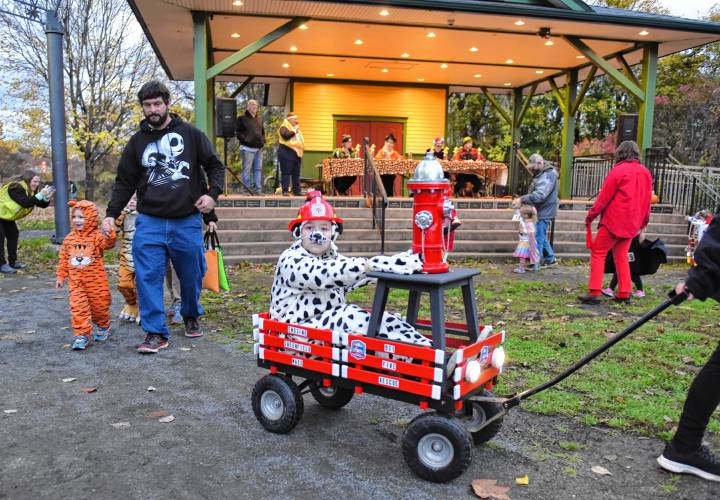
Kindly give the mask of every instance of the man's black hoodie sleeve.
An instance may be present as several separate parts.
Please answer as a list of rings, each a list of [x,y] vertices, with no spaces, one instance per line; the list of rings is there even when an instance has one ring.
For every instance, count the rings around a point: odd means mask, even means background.
[[[720,215],[716,215],[703,236],[695,252],[694,256],[697,266],[690,269],[686,282],[687,287],[694,297],[703,300],[709,297],[719,300],[720,284]]]
[[[198,155],[200,163],[205,171],[208,179],[209,189],[207,194],[217,201],[219,194],[223,191],[224,185],[224,181],[225,169],[208,137],[202,131],[193,128],[197,135]]]

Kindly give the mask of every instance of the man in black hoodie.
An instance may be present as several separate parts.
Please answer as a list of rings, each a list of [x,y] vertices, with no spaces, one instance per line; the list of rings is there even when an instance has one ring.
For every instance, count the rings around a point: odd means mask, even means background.
[[[182,298],[181,311],[185,326],[185,335],[189,337],[203,336],[198,324],[198,317],[203,314],[199,301],[203,278],[206,268],[202,238],[202,214],[209,213],[213,208],[224,183],[224,167],[207,136],[203,132],[169,112],[170,94],[166,86],[157,81],[149,81],[137,92],[145,118],[140,124],[140,130],[132,136],[122,154],[111,198],[101,229],[106,235],[112,230],[115,221],[133,194],[137,192],[137,219],[132,251],[135,265],[141,324],[147,335],[145,341],[137,348],[140,353],[155,353],[168,346],[169,333],[165,323],[163,285],[168,257],[179,277]],[[205,173],[210,186],[207,190]]]
[[[711,481],[720,481],[720,461],[706,446],[702,445],[702,439],[711,416],[720,403],[720,345],[718,345],[709,360],[696,376],[689,390],[675,436],[667,445],[663,453],[657,460],[661,467],[672,472],[693,474]],[[709,297],[720,301],[720,215],[716,215],[704,235],[695,253],[696,266],[690,269],[686,281],[677,285],[676,293],[687,291],[691,299],[696,298],[704,301]]]
[[[258,102],[252,99],[247,102],[247,108],[244,114],[237,118],[236,127],[236,134],[239,141],[242,160],[242,181],[252,194],[260,194],[262,187],[262,151],[265,141],[265,133],[262,119],[257,115],[258,107]]]

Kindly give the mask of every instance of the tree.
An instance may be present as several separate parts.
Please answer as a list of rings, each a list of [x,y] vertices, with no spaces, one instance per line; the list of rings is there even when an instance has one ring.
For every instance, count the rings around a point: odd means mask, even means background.
[[[86,176],[85,198],[94,199],[96,166],[104,159],[119,149],[129,134],[135,129],[140,113],[136,97],[138,86],[158,74],[158,63],[144,37],[132,33],[133,14],[124,0],[64,0],[60,13],[60,21],[65,31],[64,46],[65,91],[68,132],[72,139],[70,143],[84,160]],[[0,19],[4,49],[11,76],[10,91],[27,103],[30,96],[34,102],[47,102],[48,73],[44,34],[39,26],[31,22],[5,16]],[[49,131],[46,118],[37,114],[28,116],[30,123]],[[29,81],[37,85],[32,96],[25,95]]]

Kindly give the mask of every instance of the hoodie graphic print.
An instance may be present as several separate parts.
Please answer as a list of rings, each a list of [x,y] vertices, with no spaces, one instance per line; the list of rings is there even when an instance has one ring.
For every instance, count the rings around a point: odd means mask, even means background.
[[[116,238],[114,229],[109,238],[104,237],[98,228],[98,210],[94,203],[87,201],[69,201],[70,210],[81,209],[85,218],[83,230],[74,229],[65,239],[60,250],[56,277],[59,282],[69,278],[69,289],[72,324],[75,335],[89,335],[95,323],[102,328],[108,328],[110,324],[110,308],[111,298],[103,260],[104,250],[114,247]]]

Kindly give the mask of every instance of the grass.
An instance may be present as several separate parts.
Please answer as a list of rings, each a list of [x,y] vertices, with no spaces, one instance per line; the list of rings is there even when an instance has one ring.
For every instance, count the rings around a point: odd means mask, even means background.
[[[587,425],[600,425],[667,438],[674,432],[690,382],[718,343],[717,306],[712,302],[693,301],[669,309],[560,384],[525,401],[522,408],[538,413],[568,416]],[[575,295],[583,292],[587,268],[583,265],[564,265],[551,275],[510,276],[509,266],[489,263],[466,262],[466,266],[477,267],[482,273],[475,279],[478,311],[480,322],[507,331],[506,345],[507,363],[494,392],[502,395],[514,393],[547,380],[601,344],[664,299],[664,293],[676,279],[663,276],[647,280],[647,297],[627,305],[610,304],[597,308],[577,306]],[[227,268],[232,291],[224,293],[204,292],[202,300],[205,309],[204,328],[210,338],[244,352],[252,352],[252,314],[268,310],[274,265],[244,264]],[[32,270],[54,272],[58,249],[45,238],[21,240],[20,258],[32,265]],[[447,292],[446,319],[464,321],[460,290]],[[350,293],[347,302],[370,308],[375,287],[368,286]],[[407,292],[392,291],[386,309],[403,313],[407,305]],[[716,416],[710,421],[708,438],[717,439],[720,432],[720,419]],[[685,268],[669,266],[662,272],[682,276]],[[559,447],[572,453],[577,443],[560,441]],[[116,250],[106,253],[106,264],[116,262]],[[429,317],[429,308],[424,299],[419,317]]]

